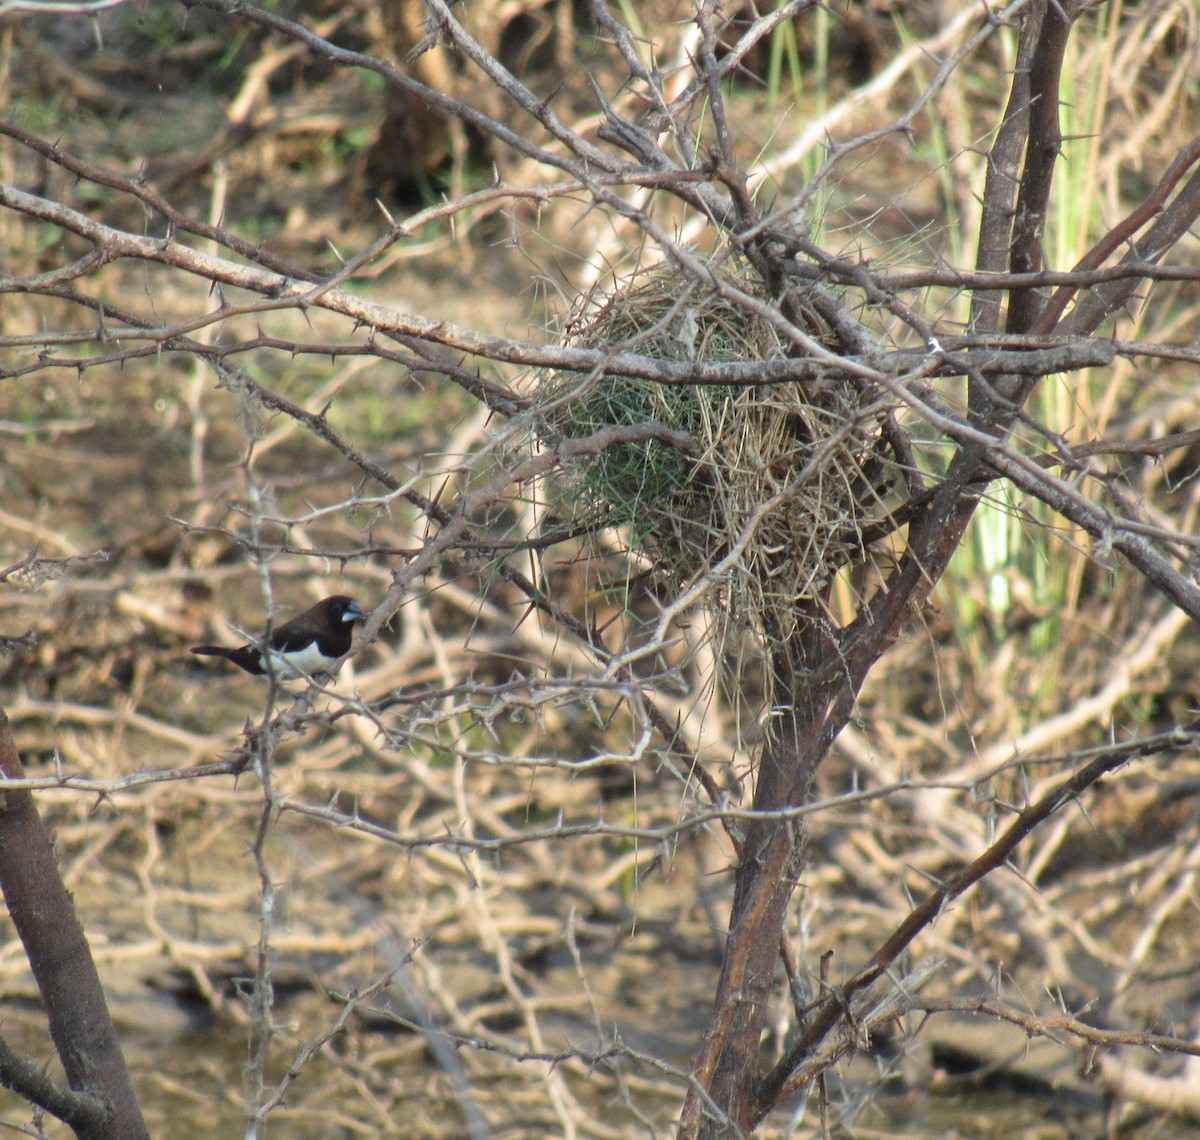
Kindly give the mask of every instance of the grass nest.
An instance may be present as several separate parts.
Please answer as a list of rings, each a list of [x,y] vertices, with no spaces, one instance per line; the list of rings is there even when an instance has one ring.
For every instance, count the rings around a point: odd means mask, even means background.
[[[754,386],[666,385],[618,375],[554,373],[542,379],[537,392],[538,434],[544,444],[587,438],[606,428],[655,422],[688,435],[695,445],[685,449],[658,437],[617,443],[565,460],[553,492],[557,510],[575,523],[619,528],[630,548],[647,559],[657,578],[679,590],[706,580],[706,602],[728,630],[779,637],[792,631],[799,603],[823,596],[837,571],[864,556],[863,530],[886,513],[883,504],[888,465],[880,461],[883,412],[862,383],[842,377]],[[764,361],[783,357],[786,348],[776,328],[764,317],[670,264],[636,274],[600,300],[589,298],[567,329],[571,344],[613,351],[633,351],[656,359],[699,362]],[[761,301],[769,298],[749,265],[723,269],[723,278]],[[830,332],[812,313],[809,334],[833,347]]]

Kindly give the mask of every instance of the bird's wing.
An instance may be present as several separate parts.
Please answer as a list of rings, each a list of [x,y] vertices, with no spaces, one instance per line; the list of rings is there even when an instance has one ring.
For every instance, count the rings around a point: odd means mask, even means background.
[[[270,640],[271,649],[280,653],[298,653],[311,645],[318,639],[309,631],[292,631],[284,627],[272,633]]]

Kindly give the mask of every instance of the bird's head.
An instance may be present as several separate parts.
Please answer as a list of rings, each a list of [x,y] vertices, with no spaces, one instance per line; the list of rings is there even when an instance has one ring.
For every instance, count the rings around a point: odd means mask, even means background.
[[[366,617],[366,611],[353,599],[347,596],[335,595],[325,600],[324,604],[332,618],[336,621],[351,623]]]

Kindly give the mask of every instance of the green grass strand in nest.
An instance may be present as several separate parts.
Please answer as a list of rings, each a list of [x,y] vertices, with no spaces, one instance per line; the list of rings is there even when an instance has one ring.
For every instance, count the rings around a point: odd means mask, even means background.
[[[863,479],[863,464],[878,440],[877,416],[864,416],[864,391],[848,379],[747,387],[667,385],[607,374],[587,379],[560,372],[545,379],[539,389],[542,439],[583,439],[606,427],[658,422],[687,433],[696,443],[699,459],[659,439],[621,443],[573,460],[560,477],[556,500],[574,520],[597,519],[626,530],[628,543],[651,562],[660,578],[680,586],[728,562],[708,598],[721,618],[739,630],[772,628],[786,631],[797,603],[823,589],[838,569],[859,554],[854,537],[882,496]],[[655,359],[715,362],[769,360],[784,350],[771,323],[670,265],[642,273],[616,289],[603,304],[576,317],[569,331],[573,343],[609,351],[634,351]],[[761,300],[767,295],[744,265],[726,276],[731,283]]]

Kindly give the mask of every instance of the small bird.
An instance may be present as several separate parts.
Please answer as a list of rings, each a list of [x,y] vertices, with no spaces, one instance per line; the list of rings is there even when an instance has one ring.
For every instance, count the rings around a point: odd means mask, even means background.
[[[349,650],[352,639],[353,623],[366,617],[364,609],[349,596],[335,595],[325,599],[291,620],[270,631],[269,644],[273,667],[285,678],[293,678],[299,674],[312,674],[322,672]],[[193,654],[224,657],[252,675],[263,675],[267,672],[260,643],[250,643],[234,649],[211,645],[196,646],[191,649]]]

